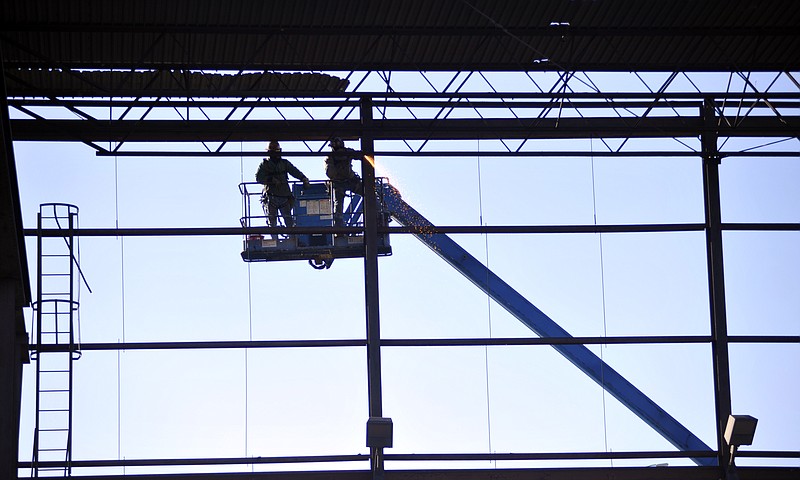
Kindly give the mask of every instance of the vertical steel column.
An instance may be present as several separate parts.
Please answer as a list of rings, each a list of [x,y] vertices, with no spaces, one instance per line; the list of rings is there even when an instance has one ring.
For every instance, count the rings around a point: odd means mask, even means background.
[[[729,459],[726,453],[726,444],[723,436],[727,419],[731,412],[731,399],[728,342],[724,281],[724,273],[722,240],[719,171],[721,160],[717,147],[716,119],[713,98],[705,98],[701,113],[704,126],[701,136],[705,209],[707,261],[710,305],[713,367],[714,378],[717,431],[718,461],[724,472],[727,470]]]
[[[17,479],[17,474],[19,427],[19,401],[22,363],[17,341],[16,295],[17,291],[15,281],[3,277],[0,281],[0,478]]]
[[[377,225],[378,213],[375,188],[374,150],[372,99],[368,96],[362,96],[360,100],[360,114],[362,129],[361,141],[364,214],[364,244],[365,248],[364,267],[366,307],[369,410],[369,418],[382,417],[381,363],[380,354],[380,333],[378,275]],[[383,447],[370,447],[372,479],[383,479]]]
[[[0,280],[0,478],[17,478],[22,374],[22,364],[27,362],[27,335],[22,308],[29,306],[30,294],[27,260],[25,256],[25,242],[22,232],[22,223],[14,155],[4,73],[4,58],[0,47],[0,190],[5,198],[0,201],[7,202],[12,213],[10,217],[0,220],[2,235],[16,238],[12,248],[17,252],[9,252],[9,258],[13,258],[15,253],[20,253],[19,263],[15,265],[3,265],[4,275]]]

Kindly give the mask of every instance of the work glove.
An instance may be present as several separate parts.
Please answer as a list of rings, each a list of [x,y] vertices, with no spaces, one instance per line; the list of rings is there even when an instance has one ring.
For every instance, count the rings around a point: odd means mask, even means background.
[[[307,179],[303,179],[303,185],[306,189],[310,187],[310,183],[308,179],[306,178]]]

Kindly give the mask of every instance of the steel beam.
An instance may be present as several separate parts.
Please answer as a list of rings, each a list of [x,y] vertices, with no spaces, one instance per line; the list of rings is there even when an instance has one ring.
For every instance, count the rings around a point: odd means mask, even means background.
[[[265,131],[286,141],[327,141],[333,131],[343,138],[359,138],[362,132],[361,120],[250,120],[242,122],[219,120],[150,120],[142,122],[131,120],[121,120],[109,122],[91,122],[83,120],[17,119],[11,121],[15,141],[73,141],[77,138],[95,142],[142,142],[263,141]],[[695,137],[707,127],[702,120],[696,117],[588,118],[545,118],[425,119],[414,120],[404,119],[374,120],[372,128],[373,140],[429,140],[498,139],[642,138]],[[732,126],[722,125],[714,126],[718,136],[769,137],[800,137],[800,117],[750,116],[738,119]]]
[[[667,344],[710,344],[713,338],[709,336],[625,336],[621,337],[533,337],[451,338],[382,339],[380,343],[381,347],[431,347],[513,346],[536,345],[594,345]],[[81,352],[99,351],[144,350],[228,349],[281,348],[318,348],[365,347],[367,343],[365,339],[334,339],[330,340],[274,340],[187,342],[136,342],[114,343],[81,343]],[[728,336],[728,343],[789,344],[800,344],[800,336],[788,335],[752,335],[750,336]],[[63,345],[41,345],[38,350],[44,352],[68,352],[70,347]]]
[[[28,362],[28,340],[22,308],[29,306],[31,295],[17,179],[8,108],[5,95],[6,87],[3,66],[3,52],[0,48],[0,118],[0,192],[0,271],[0,478],[17,478],[17,465],[19,450],[20,413],[23,364]]]
[[[719,168],[721,161],[717,146],[718,135],[714,130],[716,123],[713,101],[709,99],[705,103],[700,113],[706,128],[701,136],[703,163],[704,202],[706,225],[706,244],[710,310],[711,332],[713,340],[711,345],[713,369],[717,426],[717,443],[718,461],[723,470],[727,470],[730,460],[723,434],[728,418],[731,413],[731,397],[724,279],[719,176]]]
[[[367,348],[369,384],[369,417],[382,417],[382,400],[381,377],[379,301],[378,285],[377,216],[378,209],[376,200],[374,158],[370,152],[374,151],[374,145],[372,127],[372,103],[370,98],[364,97],[360,104],[362,128],[361,145],[363,153],[361,163],[362,176],[364,192],[363,198],[364,218],[364,245],[365,249],[364,266],[365,284]]]
[[[386,471],[386,480],[588,480],[604,479],[609,480],[719,480],[718,468],[712,467],[616,467],[584,468],[556,468],[478,469],[392,470]],[[125,479],[136,480],[370,480],[370,473],[366,471],[339,470],[341,471],[314,471],[223,473],[181,473],[126,475]],[[798,467],[739,467],[737,471],[741,480],[796,480],[800,471]],[[81,480],[119,480],[120,475],[100,475],[98,476],[82,476]]]
[[[531,151],[434,151],[419,150],[415,151],[375,151],[375,157],[394,157],[411,158],[415,157],[434,158],[454,157],[467,158],[479,157],[486,158],[582,158],[586,157],[643,158],[678,158],[697,157],[697,152],[691,151],[661,150],[639,151],[566,151],[562,150],[554,151],[543,150]],[[264,157],[264,151],[189,151],[185,150],[179,151],[134,150],[118,151],[99,150],[94,153],[99,157],[107,156],[120,157],[156,157],[165,158],[188,157],[194,158],[213,157],[217,158],[226,157]],[[777,158],[797,158],[797,152],[791,151],[773,151],[765,153],[755,150],[749,151],[730,151],[722,153],[722,157]],[[283,152],[284,157],[320,157],[320,152]]]
[[[583,345],[552,345],[556,350],[672,444],[683,451],[712,451],[707,445],[624,377]],[[416,235],[418,239],[531,330],[542,337],[570,337],[569,333],[515,290],[449,237],[441,234],[424,233]],[[432,226],[431,222],[404,201],[393,187],[387,185],[384,197],[392,216],[403,225]],[[708,466],[716,463],[713,458],[695,457],[694,461],[699,465]]]
[[[374,146],[372,99],[366,96],[361,99],[360,108],[362,161],[361,165],[363,184],[364,226],[364,273],[366,308],[369,419],[382,417],[382,403],[380,337],[378,258],[377,238],[378,234],[378,210],[375,183]],[[370,446],[370,464],[373,480],[383,480],[384,474],[383,447]]]
[[[423,227],[411,225],[407,226],[379,227],[377,233],[404,234],[433,233],[454,234],[488,234],[611,233],[695,232],[705,230],[705,224],[642,224],[620,225],[549,225],[439,226]],[[340,233],[355,234],[363,232],[362,228],[354,227],[182,227],[178,228],[82,228],[74,230],[76,237],[103,237],[220,236],[279,233],[296,234],[327,233]],[[720,225],[722,230],[745,231],[800,231],[800,223],[724,223]],[[63,230],[55,229],[45,229],[39,232],[35,229],[24,229],[24,235],[28,237],[58,237],[63,236]]]
[[[23,353],[20,348],[18,323],[21,319],[21,314],[16,306],[17,282],[3,278],[0,281],[0,386],[0,453],[0,478],[14,479],[17,475],[17,462],[19,442],[19,427],[22,375],[22,359]]]

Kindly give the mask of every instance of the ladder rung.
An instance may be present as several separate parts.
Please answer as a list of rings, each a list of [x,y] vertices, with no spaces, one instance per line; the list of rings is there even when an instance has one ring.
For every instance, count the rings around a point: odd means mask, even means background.
[[[66,448],[50,449],[43,449],[41,448],[37,450],[40,452],[59,452],[61,451],[66,452],[67,450]],[[59,468],[57,467],[52,467],[55,468]]]
[[[43,254],[40,256],[45,257],[69,257],[72,255],[68,254]]]
[[[68,389],[40,389],[39,391],[42,393],[61,393],[70,392],[70,390]]]
[[[61,432],[68,431],[70,430],[65,428],[59,429],[44,429],[40,428],[39,431],[40,432]]]
[[[69,370],[40,370],[40,373],[68,373],[71,371]]]
[[[68,409],[40,409],[39,412],[67,412],[71,411],[67,408]]]

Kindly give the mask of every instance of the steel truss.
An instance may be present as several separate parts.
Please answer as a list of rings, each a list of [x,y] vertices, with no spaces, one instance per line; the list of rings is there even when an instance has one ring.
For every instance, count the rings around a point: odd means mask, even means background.
[[[377,347],[432,345],[587,344],[638,343],[708,343],[713,344],[718,425],[731,410],[726,346],[735,342],[800,343],[797,337],[728,337],[725,323],[721,230],[800,230],[800,224],[722,224],[719,214],[717,166],[722,158],[739,156],[798,157],[800,130],[800,86],[791,72],[769,74],[769,87],[759,92],[748,73],[730,73],[725,91],[706,91],[684,72],[667,73],[654,82],[632,75],[640,91],[606,94],[588,74],[575,72],[535,75],[523,72],[528,90],[515,83],[513,91],[499,91],[489,73],[471,72],[432,75],[416,73],[430,91],[398,91],[398,74],[390,72],[350,72],[346,78],[358,79],[353,90],[346,93],[213,99],[196,97],[170,98],[11,98],[14,139],[34,141],[82,141],[100,156],[213,156],[226,157],[263,156],[264,131],[286,142],[302,142],[304,151],[285,151],[285,156],[318,156],[332,136],[361,140],[362,151],[378,156],[439,157],[574,157],[578,156],[691,157],[703,159],[706,194],[706,223],[686,225],[570,226],[436,226],[427,233],[543,233],[625,231],[706,231],[713,329],[710,337],[686,337],[505,339],[387,340],[376,338],[336,341],[113,344],[83,344],[82,350],[318,347],[361,346],[378,353]],[[702,456],[702,452],[643,452],[610,454],[604,452],[555,455],[442,455],[439,460],[654,458]],[[557,472],[493,470],[491,476],[513,478],[581,478],[611,475],[615,478],[662,478],[658,469],[639,470],[561,469]],[[246,229],[98,229],[77,231],[78,236],[133,235],[240,235],[244,233],[271,233],[268,227]],[[365,461],[369,458],[342,458],[210,459],[204,464],[299,463],[321,461]],[[365,266],[368,308],[378,305],[375,262]],[[696,467],[681,473],[696,478],[719,478],[720,468]],[[790,478],[792,470],[752,470],[752,478]],[[598,139],[603,149],[575,149],[569,139]],[[141,465],[195,465],[190,459],[149,459]],[[73,466],[137,466],[124,461],[73,462]],[[370,413],[380,416],[380,386],[377,392],[370,391]],[[750,452],[765,457],[795,458],[792,452]],[[382,460],[426,460],[425,456],[385,455]],[[419,471],[386,472],[386,477],[426,476]],[[464,479],[481,472],[460,470],[442,476]],[[371,477],[368,471],[341,472],[342,478]],[[722,468],[727,467],[719,437],[715,454]],[[390,233],[414,233],[414,227],[389,227]],[[462,146],[466,139],[484,142],[479,149]],[[384,231],[368,225],[363,230],[370,237]],[[639,139],[666,139],[654,147]],[[187,478],[205,478],[205,474],[190,474]],[[373,473],[372,478],[382,478],[383,470]],[[163,147],[172,142],[180,149]],[[42,351],[58,347],[42,346]]]
[[[712,128],[700,119],[704,102],[712,100],[716,118],[713,130],[721,138],[795,138],[800,136],[800,85],[791,72],[760,75],[770,84],[760,92],[748,73],[729,74],[724,91],[703,91],[701,81],[674,71],[652,85],[638,74],[627,76],[630,92],[602,92],[588,73],[568,72],[557,74],[516,74],[527,82],[528,89],[514,82],[514,90],[503,91],[492,84],[501,78],[484,72],[457,72],[436,77],[419,71],[416,86],[431,90],[400,91],[396,87],[409,79],[390,72],[350,72],[345,78],[361,77],[352,91],[344,93],[281,94],[256,98],[150,97],[128,98],[13,98],[8,101],[14,114],[13,129],[16,140],[43,141],[82,141],[102,156],[260,156],[262,148],[242,149],[238,142],[264,142],[264,131],[285,141],[304,141],[306,154],[315,154],[331,136],[354,139],[363,137],[361,106],[368,98],[372,106],[377,155],[415,155],[460,156],[471,154],[462,150],[448,153],[430,142],[469,139],[494,140],[493,149],[481,151],[481,155],[560,156],[582,153],[540,148],[535,140],[587,138],[599,139],[605,147],[591,155],[692,155],[701,150],[689,140]],[[673,148],[637,150],[629,140],[639,138],[675,138]],[[768,142],[754,142],[745,147],[721,149],[722,156],[753,155],[769,146]],[[136,143],[178,143],[182,149],[140,149]],[[399,141],[404,148],[393,151],[382,146],[387,141]]]

